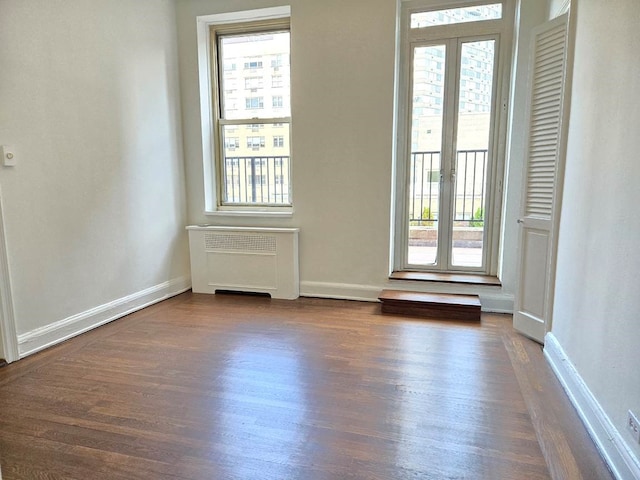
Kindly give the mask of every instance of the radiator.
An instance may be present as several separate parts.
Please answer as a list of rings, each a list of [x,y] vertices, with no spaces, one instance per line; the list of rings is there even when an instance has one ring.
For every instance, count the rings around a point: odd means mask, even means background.
[[[188,226],[192,282],[192,288],[195,293],[214,293],[218,290],[227,290],[245,292],[268,293],[273,298],[294,299],[299,296],[298,237],[299,228],[265,228],[202,226]]]

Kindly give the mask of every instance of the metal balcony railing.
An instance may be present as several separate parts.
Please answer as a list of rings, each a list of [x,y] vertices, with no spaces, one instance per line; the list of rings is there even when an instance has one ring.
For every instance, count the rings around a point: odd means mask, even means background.
[[[225,157],[223,167],[224,203],[229,204],[290,205],[290,156],[243,156],[241,157]]]
[[[481,227],[484,225],[485,197],[488,151],[484,150],[461,150],[457,152],[456,161],[456,172],[454,188],[454,220],[457,226]],[[439,151],[426,151],[411,153],[410,180],[410,203],[409,207],[410,225],[415,226],[433,226],[437,225],[440,201],[441,175],[441,160]]]
[[[237,157],[225,157],[223,167],[224,203],[234,204],[290,205],[290,156],[239,156]],[[461,150],[457,152],[454,207],[455,211],[454,221],[460,226],[483,227],[487,163],[487,150]],[[410,170],[410,225],[432,226],[437,224],[440,199],[440,152],[436,151],[412,152]]]

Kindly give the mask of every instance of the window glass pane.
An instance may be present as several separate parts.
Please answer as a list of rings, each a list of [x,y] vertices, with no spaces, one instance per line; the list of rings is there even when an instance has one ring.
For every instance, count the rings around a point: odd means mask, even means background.
[[[410,159],[408,263],[414,265],[435,265],[437,256],[439,208],[440,204],[440,175],[443,119],[444,65],[446,50],[444,45],[417,47],[414,50],[412,88],[411,144]]]
[[[224,157],[221,165],[223,184],[223,204],[234,204],[290,205],[290,129],[288,123],[263,123],[259,124],[225,125],[221,129],[224,148]]]
[[[290,117],[290,32],[268,32],[255,34],[227,35],[219,36],[218,45],[222,67],[219,69],[221,105],[220,114],[222,119]]]
[[[471,65],[468,70],[461,68],[459,95],[455,189],[455,206],[453,230],[452,264],[456,266],[475,267],[482,266],[483,243],[485,219],[485,201],[487,186],[487,168],[491,121],[491,115],[495,46],[495,40],[461,43],[461,63]]]
[[[432,26],[471,22],[502,18],[502,3],[495,4],[458,8],[424,12],[414,13],[410,15],[410,28],[420,28]]]

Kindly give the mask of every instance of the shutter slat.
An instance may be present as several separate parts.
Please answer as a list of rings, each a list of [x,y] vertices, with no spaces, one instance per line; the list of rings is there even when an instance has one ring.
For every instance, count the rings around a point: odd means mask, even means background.
[[[527,179],[525,195],[525,214],[551,218],[556,175],[556,169],[562,96],[565,60],[566,25],[562,24],[536,36],[535,57],[533,64],[532,91],[529,125],[529,139],[527,163]]]

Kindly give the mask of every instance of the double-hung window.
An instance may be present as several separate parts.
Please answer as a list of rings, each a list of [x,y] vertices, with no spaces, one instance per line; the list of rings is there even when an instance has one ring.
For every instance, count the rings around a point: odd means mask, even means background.
[[[200,54],[201,104],[203,111],[203,143],[205,175],[205,208],[207,212],[242,210],[285,210],[291,207],[291,178],[290,135],[291,117],[290,84],[290,32],[289,17],[281,14],[289,7],[278,7],[267,9],[198,17]],[[208,60],[208,72],[203,69],[204,52]],[[278,142],[266,141],[277,136]]]

